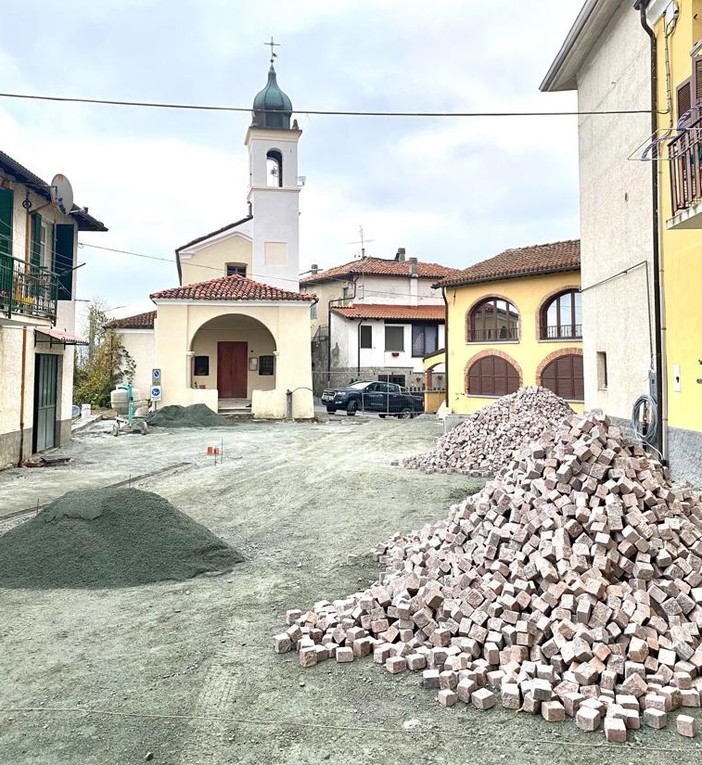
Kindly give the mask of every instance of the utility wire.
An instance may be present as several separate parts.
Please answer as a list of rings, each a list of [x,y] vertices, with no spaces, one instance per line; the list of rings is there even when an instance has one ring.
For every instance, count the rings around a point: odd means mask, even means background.
[[[301,108],[294,111],[299,114],[331,116],[440,118],[514,117],[544,117],[567,116],[612,115],[649,115],[653,112],[649,109],[631,110],[569,111],[509,111],[425,112],[334,110],[310,109]],[[0,93],[0,98],[8,98],[66,103],[88,104],[183,110],[213,111],[220,112],[252,112],[252,107],[245,107],[134,101],[90,98],[68,97],[13,93]],[[281,110],[259,110],[269,114],[288,113]],[[661,115],[669,114],[666,110],[655,112]]]

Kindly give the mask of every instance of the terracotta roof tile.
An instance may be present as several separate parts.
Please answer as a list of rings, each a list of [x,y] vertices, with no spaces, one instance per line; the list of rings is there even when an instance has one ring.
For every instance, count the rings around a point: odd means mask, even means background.
[[[310,285],[338,279],[348,279],[360,274],[409,278],[412,272],[413,263],[409,260],[400,261],[368,257],[361,260],[356,260],[305,277],[299,282],[303,285]],[[425,278],[440,279],[459,273],[458,269],[450,268],[434,263],[418,262],[416,264],[416,272],[419,277]]]
[[[580,270],[580,240],[569,240],[559,242],[509,249],[489,259],[482,261],[438,282],[434,286],[445,287],[463,285],[566,271]]]
[[[114,319],[106,323],[104,327],[108,329],[153,329],[157,311],[150,311],[135,315],[118,319]]]
[[[381,304],[358,304],[353,306],[331,308],[332,312],[350,319],[380,319],[403,320],[445,320],[445,308],[444,304],[436,305],[422,305],[416,306]]]
[[[265,284],[260,283],[239,275],[232,275],[152,293],[149,297],[153,300],[178,299],[188,300],[263,301],[313,301],[315,296],[310,294],[288,291]]]

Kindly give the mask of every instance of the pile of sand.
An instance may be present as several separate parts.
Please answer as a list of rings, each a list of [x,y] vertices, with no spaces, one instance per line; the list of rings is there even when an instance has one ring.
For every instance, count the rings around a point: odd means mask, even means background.
[[[180,428],[204,428],[228,426],[232,424],[230,420],[220,416],[204,404],[194,404],[189,406],[173,405],[166,406],[148,415],[146,419],[149,427]]]
[[[198,523],[172,506],[166,499],[154,493],[133,489],[99,489],[72,491],[55,500],[30,521],[13,529],[0,538],[0,586],[30,588],[88,588],[134,586],[166,580],[186,580],[202,573],[227,571],[244,559],[239,553]]]

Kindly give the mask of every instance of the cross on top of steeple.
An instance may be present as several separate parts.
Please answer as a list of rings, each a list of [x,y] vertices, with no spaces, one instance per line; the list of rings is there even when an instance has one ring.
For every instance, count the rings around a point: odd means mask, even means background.
[[[275,43],[272,35],[270,41],[263,44],[271,48],[271,54],[270,63],[273,64],[274,62],[274,58],[278,56],[274,51],[274,47],[280,47],[281,44]]]

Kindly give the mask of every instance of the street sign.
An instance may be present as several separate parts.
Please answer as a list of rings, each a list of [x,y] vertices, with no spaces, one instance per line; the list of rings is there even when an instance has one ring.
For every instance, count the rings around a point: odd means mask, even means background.
[[[162,397],[162,389],[160,385],[152,385],[150,391],[150,397],[152,401],[160,401]]]
[[[152,371],[152,385],[157,386],[162,384],[161,376],[161,368],[153,368]]]

